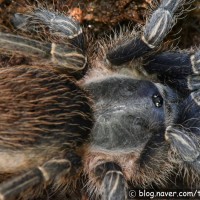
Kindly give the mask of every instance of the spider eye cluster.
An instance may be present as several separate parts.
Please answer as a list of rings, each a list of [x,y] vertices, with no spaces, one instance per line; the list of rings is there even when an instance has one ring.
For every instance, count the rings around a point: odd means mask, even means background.
[[[155,106],[159,108],[160,107],[162,107],[163,103],[163,99],[160,94],[153,94],[152,99],[153,102]]]

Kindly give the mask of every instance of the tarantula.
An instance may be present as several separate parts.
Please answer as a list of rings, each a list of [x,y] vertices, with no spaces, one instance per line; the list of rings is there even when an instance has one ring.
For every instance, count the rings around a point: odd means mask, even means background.
[[[1,69],[0,74],[1,79],[0,86],[1,95],[0,142],[0,171],[1,175],[0,194],[0,199],[11,199],[15,198],[30,199],[41,195],[43,189],[47,188],[52,192],[60,188],[62,193],[70,194],[74,199],[82,198],[74,195],[79,188],[87,199],[101,199],[118,200],[127,199],[127,187],[149,188],[154,185],[158,187],[166,187],[170,181],[170,177],[183,170],[183,179],[189,179],[188,186],[198,187],[199,183],[200,125],[200,84],[200,51],[162,50],[161,45],[165,36],[175,24],[177,18],[183,10],[186,0],[163,0],[152,13],[143,29],[128,32],[123,30],[110,39],[103,39],[93,42],[89,37],[85,37],[81,27],[74,19],[63,14],[41,8],[37,8],[26,14],[15,14],[12,23],[18,29],[26,33],[27,37],[0,32],[0,44],[1,54],[11,54],[28,56],[30,60],[29,65]],[[70,186],[74,187],[74,192],[69,190]]]

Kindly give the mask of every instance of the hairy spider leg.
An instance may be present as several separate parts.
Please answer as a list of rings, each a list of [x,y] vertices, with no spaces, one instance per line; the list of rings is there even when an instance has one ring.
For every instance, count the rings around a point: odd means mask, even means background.
[[[7,51],[12,53],[13,52],[32,57],[33,58],[42,60],[47,64],[51,62],[54,64],[54,68],[59,71],[64,72],[66,72],[73,75],[73,74],[80,73],[80,71],[84,70],[87,61],[86,57],[75,49],[71,45],[67,44],[60,44],[50,43],[40,42],[36,40],[25,38],[21,36],[4,33],[0,32],[0,46],[1,44],[0,50],[3,51],[1,50]]]
[[[176,113],[176,119],[172,120],[171,121],[166,129],[165,136],[166,140],[170,142],[171,148],[178,154],[182,161],[188,164],[198,172],[200,169],[200,142],[198,136],[200,133],[199,126],[200,128],[200,61],[200,50],[193,53],[183,52],[172,52],[164,52],[150,58],[148,64],[144,67],[148,73],[155,73],[159,75],[164,82],[177,90],[182,95],[182,99],[177,100],[180,102],[172,102],[172,104],[178,103],[180,108],[178,113]],[[171,113],[165,116],[171,119]]]
[[[20,36],[12,35],[13,34],[0,33],[0,50],[8,52],[15,52],[26,56],[30,56],[38,59],[43,61],[48,64],[52,64],[55,69],[73,76],[77,79],[81,78],[87,70],[87,59],[84,53],[84,37],[79,23],[72,19],[73,18],[42,9],[36,9],[35,11],[29,14],[16,14],[12,20],[15,27],[21,30],[25,31],[34,32],[38,35],[37,27],[43,27],[41,31],[47,28],[49,29],[50,35],[58,37],[63,40],[60,42],[40,42],[35,40]]]
[[[156,10],[155,10],[150,18],[145,25],[143,33],[140,38],[132,39],[131,41],[116,47],[116,48],[107,53],[107,59],[111,64],[118,65],[122,65],[122,64],[142,56],[147,53],[159,46],[165,37],[174,25],[176,21],[176,11],[187,1],[183,0],[176,0],[178,1],[170,0],[162,0],[160,4]]]
[[[165,136],[166,139],[170,144],[172,151],[176,153],[178,157],[178,163],[181,163],[188,168],[192,169],[199,173],[200,171],[200,142],[199,138],[200,130],[199,131],[200,123],[200,112],[199,99],[200,95],[199,91],[197,92],[192,92],[180,105],[181,108],[179,114],[178,112],[179,118],[176,122],[177,123],[172,122],[166,129]]]
[[[95,173],[96,177],[100,177],[98,178],[102,180],[101,188],[102,192],[102,200],[116,200],[127,199],[126,192],[127,185],[124,176],[123,176],[121,167],[116,164],[117,163],[111,162],[107,162],[97,166],[95,169]]]
[[[74,154],[72,157],[70,154],[70,159],[53,159],[48,161],[41,166],[32,169],[26,172],[25,173],[14,178],[1,184],[0,191],[0,200],[6,200],[13,199],[18,195],[28,189],[32,187],[37,186],[42,184],[46,186],[50,184],[56,179],[62,176],[66,176],[66,175],[70,174],[71,168],[79,166],[77,164],[78,162],[80,166],[81,160],[80,162],[80,157]],[[79,160],[79,162],[76,161]]]
[[[172,51],[168,51],[146,58],[148,59],[144,68],[149,74],[158,74],[158,79],[159,77],[160,81],[176,89],[184,95],[188,95],[192,91],[196,90],[200,88],[199,76],[200,72],[200,51],[197,51],[193,53],[185,52]]]
[[[12,21],[13,25],[18,29],[25,31],[31,31],[36,32],[41,31],[40,29],[41,27],[45,29],[48,28],[48,29],[53,36],[57,36],[60,38],[67,39],[69,42],[82,50],[84,49],[84,38],[82,29],[79,23],[69,16],[65,16],[64,14],[52,11],[47,10],[43,8],[36,8],[36,9],[31,12],[32,13],[22,14],[16,13],[13,18]]]
[[[200,129],[199,131],[200,123],[200,53],[199,51],[194,54],[190,55],[191,64],[187,66],[191,69],[191,73],[186,76],[187,84],[187,89],[191,91],[191,94],[183,101],[180,116],[181,121],[177,124],[182,124],[183,128],[179,126],[174,126],[172,125],[167,128],[166,133],[166,139],[170,141],[172,147],[178,154],[182,159],[182,160],[198,172],[200,171],[200,143],[199,139]]]

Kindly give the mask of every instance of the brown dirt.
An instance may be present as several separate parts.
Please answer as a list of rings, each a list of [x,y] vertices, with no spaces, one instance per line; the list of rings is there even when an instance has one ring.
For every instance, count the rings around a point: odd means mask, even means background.
[[[37,2],[44,7],[51,8],[70,15],[74,17],[90,32],[97,36],[109,30],[114,27],[119,27],[119,25],[129,24],[130,21],[132,25],[139,24],[144,26],[145,21],[148,16],[149,7],[154,7],[153,0],[83,0],[36,0],[0,0],[0,31],[7,32],[13,32],[14,30],[10,22],[12,17],[16,13],[24,13],[36,6],[38,6]],[[182,49],[190,49],[194,47],[200,47],[200,2],[196,0],[196,3],[193,3],[191,8],[193,10],[184,15],[184,18],[180,19],[177,25],[173,29],[166,39],[166,44],[171,44],[178,45]],[[23,64],[29,64],[30,59],[22,56],[16,55],[9,56],[0,54],[0,67],[20,65]]]
[[[148,9],[152,4],[153,0],[87,0],[48,0],[44,1],[37,0],[45,6],[52,7],[73,16],[92,32],[98,34],[110,29],[118,24],[126,23],[131,21],[134,24],[138,23],[143,25],[145,23],[146,15]],[[177,36],[172,35],[178,33],[178,37],[181,37],[180,44],[181,48],[189,48],[192,46],[200,46],[200,2],[196,1],[192,7],[193,11],[188,13],[187,16],[180,20],[173,30],[169,37],[170,38],[177,38]],[[2,25],[6,28],[11,28],[10,20],[13,14],[18,12],[22,13],[25,12],[36,3],[36,1],[30,0],[0,0],[0,25]],[[180,33],[181,27],[182,29]]]

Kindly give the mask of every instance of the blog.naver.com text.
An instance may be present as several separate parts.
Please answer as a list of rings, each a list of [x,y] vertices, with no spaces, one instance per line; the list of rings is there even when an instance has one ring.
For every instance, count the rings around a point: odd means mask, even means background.
[[[180,189],[176,190],[172,189],[162,190],[156,190],[138,189],[129,189],[128,192],[128,199],[165,199],[200,199],[200,189],[193,189],[195,190],[187,189]]]

